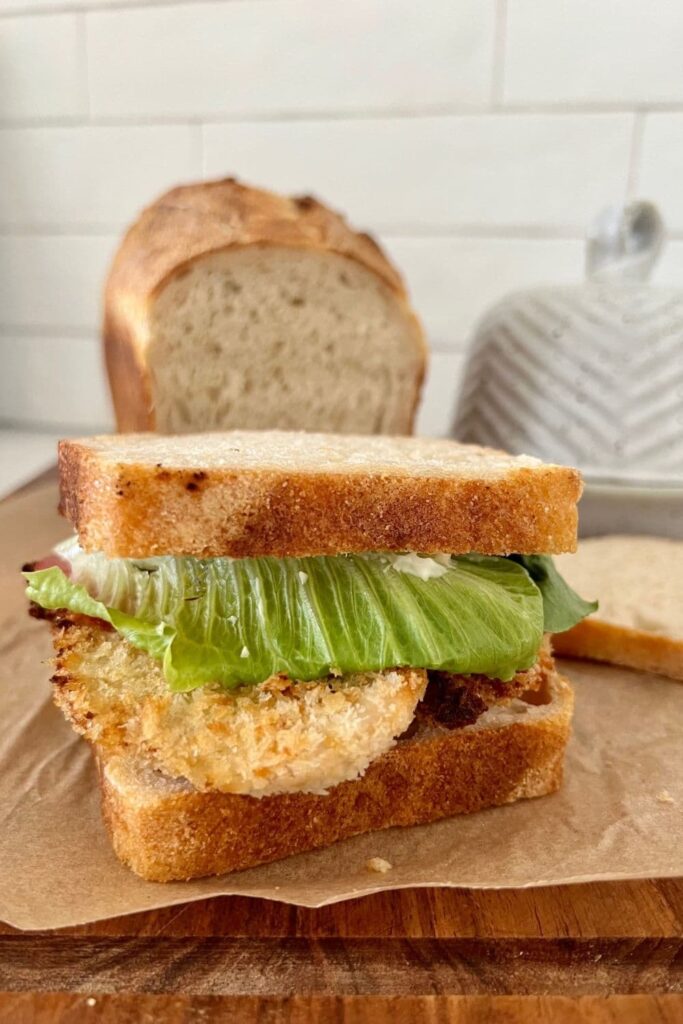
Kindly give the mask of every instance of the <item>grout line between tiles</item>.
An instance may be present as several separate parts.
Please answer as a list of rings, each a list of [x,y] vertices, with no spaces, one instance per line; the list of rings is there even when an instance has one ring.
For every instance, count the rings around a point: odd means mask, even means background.
[[[243,113],[146,114],[142,113],[115,116],[93,115],[88,119],[77,116],[0,118],[0,131],[95,127],[99,128],[184,127],[200,124],[206,127],[239,124],[291,124],[299,122],[312,123],[418,121],[428,119],[453,119],[477,117],[481,119],[523,117],[527,116],[557,118],[574,116],[597,117],[651,113],[683,114],[683,104],[569,104],[507,104],[493,108],[488,104],[469,104],[445,103],[424,105],[418,108],[385,107],[381,108],[370,106],[362,110],[355,109],[250,111]]]

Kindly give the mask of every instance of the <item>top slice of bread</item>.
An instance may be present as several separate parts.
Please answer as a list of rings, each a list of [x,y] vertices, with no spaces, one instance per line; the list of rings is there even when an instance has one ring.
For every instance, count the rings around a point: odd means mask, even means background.
[[[154,430],[168,434],[239,428],[275,428],[387,434],[411,432],[425,368],[426,345],[399,273],[371,237],[352,228],[342,216],[310,197],[285,197],[228,179],[183,186],[170,191],[149,206],[127,232],[115,257],[105,289],[104,349],[118,426],[121,431]]]
[[[572,552],[576,547],[577,508],[582,484],[577,470],[446,440],[400,437],[361,437],[345,435],[238,431],[177,437],[146,434],[107,436],[61,441],[59,448],[61,511],[71,520],[86,551],[100,550],[112,557],[145,557],[168,554],[199,556],[300,556],[376,550],[498,554]]]

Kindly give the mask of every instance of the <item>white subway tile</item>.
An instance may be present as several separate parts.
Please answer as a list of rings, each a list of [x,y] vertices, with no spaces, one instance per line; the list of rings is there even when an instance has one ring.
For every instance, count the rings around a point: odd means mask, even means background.
[[[418,413],[416,433],[425,436],[450,436],[451,428],[460,387],[464,356],[460,353],[451,353],[433,352],[430,356],[422,400]]]
[[[507,0],[507,38],[504,75],[504,99],[513,103],[616,103],[620,105],[683,101],[683,76],[681,72],[681,42],[683,38],[683,5],[673,0],[610,0],[543,0]]]
[[[74,117],[87,113],[87,88],[85,76],[85,54],[79,34],[78,15],[69,13],[30,17],[3,18],[0,28],[2,43],[2,86],[0,90],[0,121],[33,118]]]
[[[108,429],[113,422],[100,347],[95,339],[63,336],[48,337],[18,336],[3,333],[0,337],[0,361],[3,371],[0,375],[0,420],[47,426],[82,427],[88,429]]]
[[[413,0],[366,0],[362,2],[322,3],[318,0],[234,0],[228,3],[203,3],[165,7],[94,12],[88,15],[88,43],[93,113],[97,116],[230,115],[336,111],[415,110],[428,105],[484,103],[488,98],[493,46],[493,0],[430,1],[429,14]]]
[[[0,146],[5,154],[0,169],[0,223],[16,226],[59,225],[66,228],[75,228],[82,225],[110,227],[124,224],[164,189],[184,180],[196,179],[201,173],[197,128],[182,126],[11,128],[0,130]]]
[[[206,172],[213,176],[234,173],[247,180],[288,192],[313,192],[347,212],[354,222],[388,230],[445,229],[450,226],[534,226],[582,229],[604,204],[622,196],[625,190],[632,124],[632,115],[475,115],[419,118],[216,124],[204,126]]]
[[[461,349],[476,322],[489,307],[511,291],[543,284],[578,283],[583,277],[584,244],[580,240],[449,238],[387,238],[383,239],[386,249],[404,275],[413,303],[424,323],[430,344],[443,348]]]
[[[683,231],[683,113],[658,113],[646,115],[642,143],[640,166],[636,182],[637,194],[656,203],[664,216],[666,225],[671,230]]]
[[[0,326],[70,328],[90,328],[94,333],[99,331],[103,282],[118,238],[90,236],[27,236],[1,235],[0,240]]]

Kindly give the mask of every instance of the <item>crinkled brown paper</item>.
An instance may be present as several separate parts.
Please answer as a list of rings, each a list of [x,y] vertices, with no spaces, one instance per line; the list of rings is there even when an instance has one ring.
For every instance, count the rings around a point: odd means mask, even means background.
[[[75,735],[51,703],[48,628],[27,616],[19,568],[24,561],[45,554],[69,529],[56,513],[56,489],[49,485],[0,505],[0,716],[0,918],[23,929],[60,927],[221,894],[258,896],[313,907],[380,890],[413,886],[522,887],[603,879],[683,875],[683,685],[654,676],[578,663],[565,666],[577,690],[574,734],[568,751],[565,784],[559,794],[408,830],[394,829],[362,836],[327,849],[221,878],[163,885],[141,881],[115,859],[100,818],[95,773],[86,743]],[[394,866],[386,874],[371,873],[365,865],[371,857],[383,857]]]

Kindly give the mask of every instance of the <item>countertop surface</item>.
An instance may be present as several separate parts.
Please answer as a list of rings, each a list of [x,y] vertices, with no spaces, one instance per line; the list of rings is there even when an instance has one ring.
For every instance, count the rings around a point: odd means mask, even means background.
[[[31,432],[0,427],[0,500],[23,485],[56,462],[56,447],[59,439],[65,433],[47,432]]]

